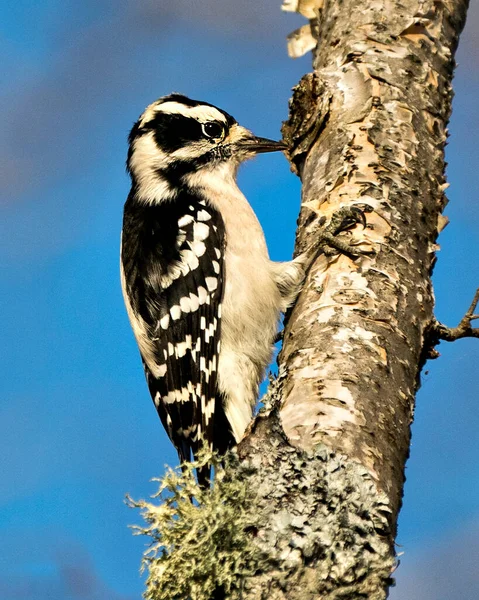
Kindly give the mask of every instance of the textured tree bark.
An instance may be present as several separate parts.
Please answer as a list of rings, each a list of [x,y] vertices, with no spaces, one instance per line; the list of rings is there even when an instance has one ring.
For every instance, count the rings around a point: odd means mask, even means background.
[[[237,450],[257,497],[251,508],[256,517],[255,539],[265,558],[260,572],[244,582],[243,598],[276,600],[385,599],[395,564],[394,541],[404,482],[404,465],[409,453],[410,430],[420,370],[431,350],[430,332],[434,324],[431,273],[435,259],[436,237],[447,221],[441,214],[445,204],[444,150],[452,96],[453,58],[467,10],[468,0],[365,0],[359,4],[350,0],[317,0],[306,4],[317,46],[314,51],[314,71],[304,76],[294,91],[289,118],[282,132],[291,149],[291,161],[304,183],[295,251],[305,250],[318,230],[321,215],[329,219],[340,206],[365,203],[374,209],[367,214],[368,228],[357,227],[349,234],[349,242],[376,252],[353,260],[344,255],[320,255],[313,266],[301,294],[288,319],[279,364],[279,377],[270,387],[268,403]]]

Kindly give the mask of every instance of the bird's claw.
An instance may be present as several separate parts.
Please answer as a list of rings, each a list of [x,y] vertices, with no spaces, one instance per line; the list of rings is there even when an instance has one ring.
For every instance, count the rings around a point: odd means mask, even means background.
[[[354,246],[344,239],[337,237],[341,232],[346,231],[359,224],[364,228],[367,226],[366,213],[372,212],[373,208],[369,205],[365,204],[357,204],[355,205],[342,207],[333,214],[328,225],[322,229],[316,241],[317,246],[322,249],[325,254],[329,255],[334,254],[334,250],[338,251],[353,258],[366,254],[371,254],[371,251],[360,250],[357,246]]]
[[[367,223],[365,214],[370,212],[374,209],[369,205],[365,204],[360,205],[346,206],[341,208],[333,214],[330,222],[326,229],[326,230],[333,235],[337,235],[342,232],[352,228],[357,224],[359,224],[366,228]]]

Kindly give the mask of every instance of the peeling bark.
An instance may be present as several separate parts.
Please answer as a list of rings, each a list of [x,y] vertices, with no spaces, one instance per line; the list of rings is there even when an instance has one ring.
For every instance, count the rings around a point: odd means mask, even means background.
[[[444,150],[452,96],[453,57],[465,19],[468,0],[366,0],[359,5],[351,0],[320,0],[295,3],[311,21],[307,34],[315,37],[314,71],[304,76],[295,89],[283,135],[289,146],[292,165],[303,181],[302,202],[298,225],[296,252],[309,247],[323,217],[329,218],[341,206],[366,203],[375,210],[367,215],[368,228],[356,227],[347,238],[361,249],[376,251],[353,260],[345,255],[320,255],[313,266],[301,294],[288,319],[279,361],[280,375],[269,393],[271,406],[260,415],[237,450],[258,498],[252,507],[258,522],[255,538],[266,558],[260,573],[246,580],[243,598],[259,600],[355,599],[384,600],[395,563],[394,540],[403,487],[405,462],[409,453],[410,430],[420,370],[430,351],[430,331],[438,328],[433,315],[434,302],[430,276],[434,264],[437,235],[447,222],[441,214],[445,204]]]

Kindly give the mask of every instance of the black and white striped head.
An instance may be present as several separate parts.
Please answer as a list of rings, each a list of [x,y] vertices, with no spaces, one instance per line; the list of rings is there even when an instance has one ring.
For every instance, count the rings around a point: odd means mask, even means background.
[[[179,190],[190,185],[195,175],[221,174],[225,178],[234,177],[239,164],[258,153],[285,150],[287,146],[280,142],[254,136],[250,131],[239,125],[233,117],[224,111],[210,104],[193,100],[179,94],[172,94],[163,97],[148,106],[130,131],[127,167],[138,194],[147,202],[157,202],[174,198]]]

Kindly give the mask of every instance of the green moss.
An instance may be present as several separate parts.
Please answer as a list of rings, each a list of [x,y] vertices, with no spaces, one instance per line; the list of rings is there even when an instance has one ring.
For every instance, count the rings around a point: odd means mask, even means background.
[[[130,505],[140,509],[147,526],[133,528],[136,535],[148,535],[151,539],[151,543],[142,560],[142,571],[146,570],[148,574],[144,596],[145,600],[209,600],[220,590],[230,598],[239,598],[242,577],[254,574],[259,562],[259,551],[254,545],[248,532],[254,525],[246,512],[247,505],[254,501],[248,491],[246,483],[231,476],[235,469],[224,468],[216,455],[203,453],[197,461],[184,465],[184,471],[169,468],[164,476],[158,480],[160,484],[153,502],[128,500]],[[215,482],[211,489],[201,489],[196,482],[194,469],[210,462],[215,471]],[[230,457],[226,463],[231,463],[235,457]]]

